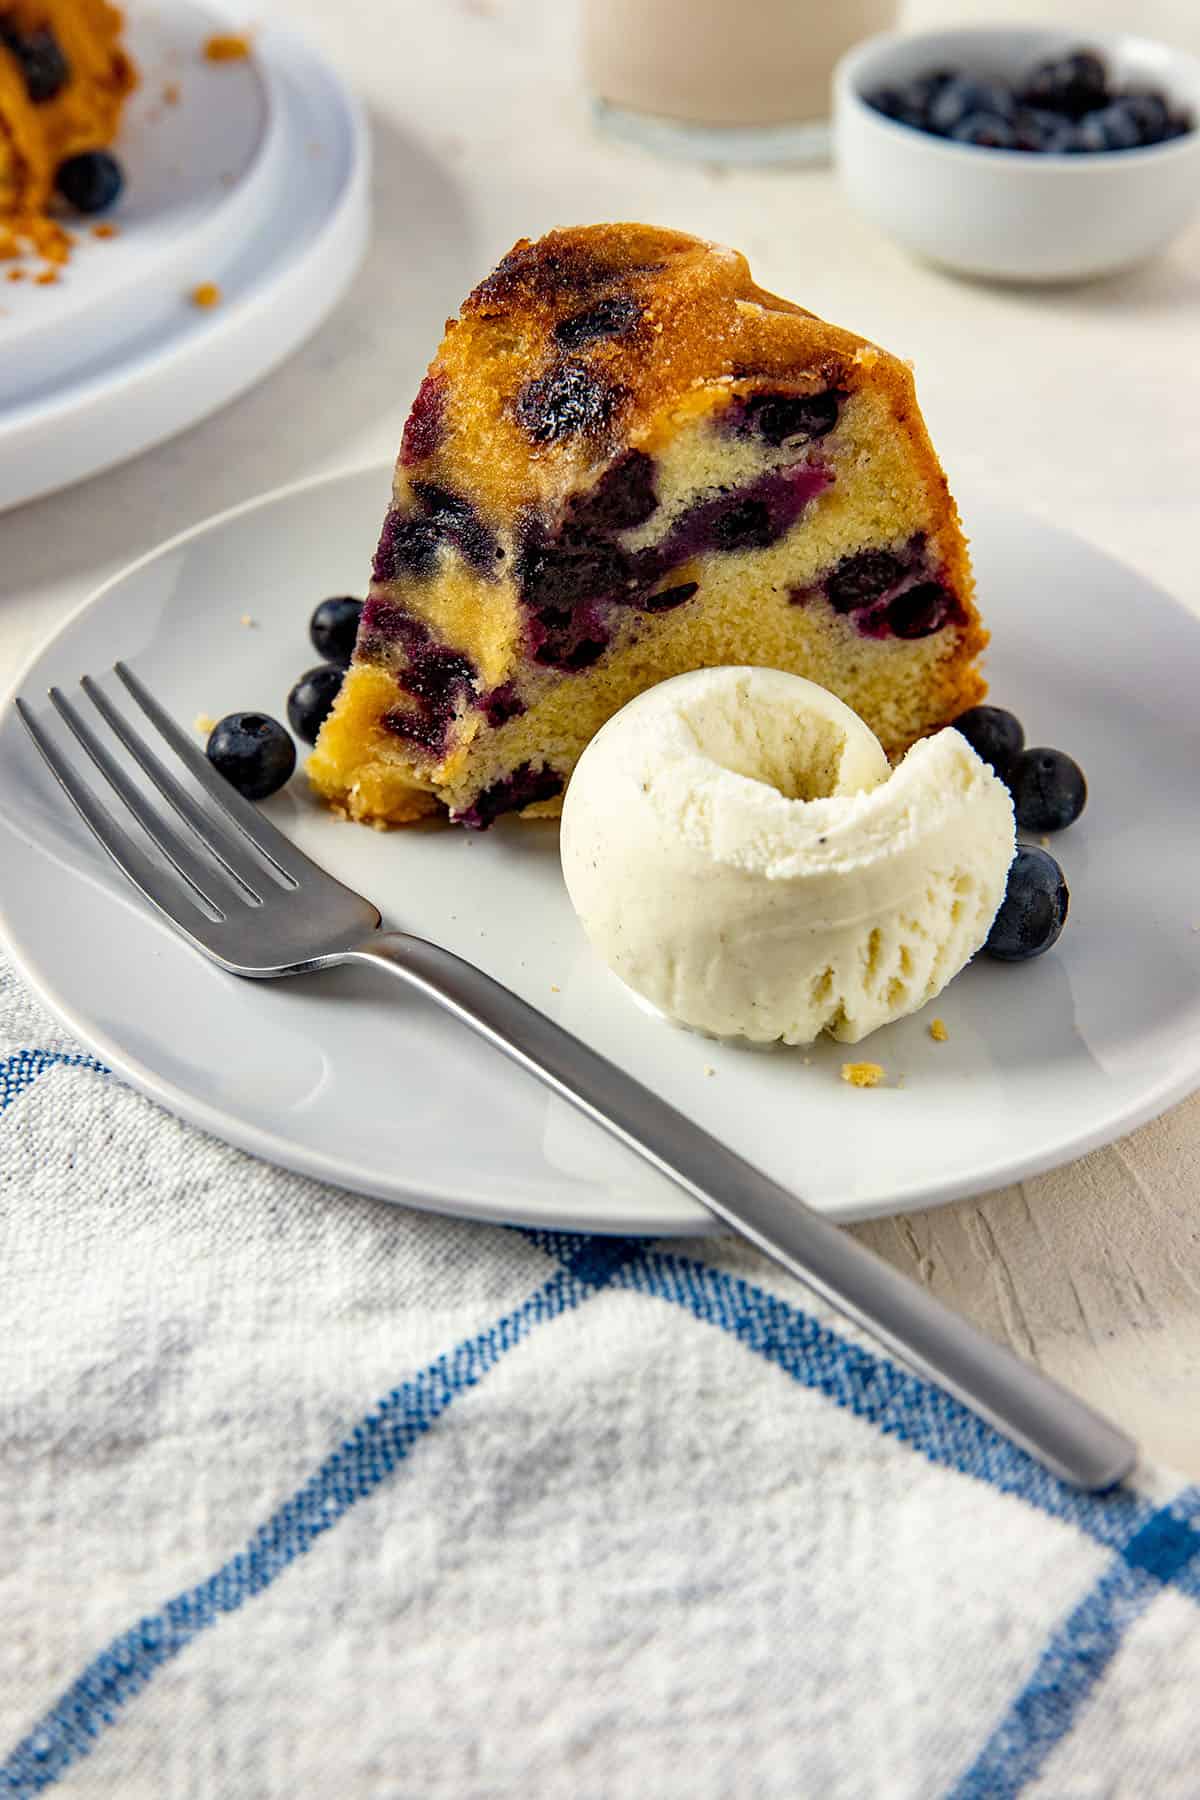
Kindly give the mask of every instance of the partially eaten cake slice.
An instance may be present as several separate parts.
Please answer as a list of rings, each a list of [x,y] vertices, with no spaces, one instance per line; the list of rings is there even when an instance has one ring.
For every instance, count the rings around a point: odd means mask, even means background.
[[[975,661],[985,642],[958,516],[917,407],[910,370],[895,357],[756,287],[741,254],[682,234],[636,224],[562,230],[516,246],[464,303],[418,393],[404,436],[352,665],[308,767],[318,791],[354,818],[396,824],[445,808],[456,823],[484,828],[503,812],[553,815],[578,756],[602,724],[634,695],[665,678],[707,665],[760,664],[804,675],[834,692],[865,720],[892,756],[980,699],[984,689]]]
[[[0,0],[0,232],[11,253],[12,233],[37,237],[36,222],[51,200],[57,168],[67,159],[108,146],[116,135],[125,98],[136,84],[136,72],[120,41],[124,22],[122,12],[106,0]]]

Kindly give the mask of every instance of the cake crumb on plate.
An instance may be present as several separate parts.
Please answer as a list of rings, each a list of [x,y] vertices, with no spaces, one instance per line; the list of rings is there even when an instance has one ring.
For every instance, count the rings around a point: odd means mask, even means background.
[[[872,1088],[881,1085],[884,1080],[886,1071],[882,1065],[866,1061],[843,1063],[841,1069],[841,1079],[850,1085],[860,1088]]]
[[[217,33],[210,36],[204,44],[203,51],[206,60],[213,63],[222,63],[246,60],[251,55],[251,44],[248,36],[242,33]]]
[[[199,308],[206,309],[214,307],[220,303],[222,297],[221,290],[218,285],[212,282],[203,282],[191,289],[190,298],[193,304]]]
[[[941,1018],[934,1018],[928,1028],[929,1035],[935,1042],[945,1042],[948,1038],[948,1032],[944,1022]]]
[[[218,721],[206,712],[199,712],[194,719],[194,729],[206,737],[214,730]]]

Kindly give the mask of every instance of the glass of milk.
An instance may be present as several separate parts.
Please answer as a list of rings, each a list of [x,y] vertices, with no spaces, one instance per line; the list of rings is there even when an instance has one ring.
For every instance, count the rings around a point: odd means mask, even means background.
[[[839,57],[859,39],[894,25],[898,0],[583,0],[583,49],[585,74],[595,99],[596,117],[604,129],[669,154],[734,163],[818,160],[827,155],[830,76]]]

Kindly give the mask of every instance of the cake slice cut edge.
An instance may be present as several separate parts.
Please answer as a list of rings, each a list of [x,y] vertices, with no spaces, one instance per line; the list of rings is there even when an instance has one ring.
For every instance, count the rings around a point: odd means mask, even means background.
[[[778,667],[820,682],[861,715],[893,757],[979,700],[986,690],[976,662],[986,642],[959,517],[918,409],[910,369],[893,355],[758,288],[738,252],[653,226],[613,225],[562,230],[516,246],[452,319],[407,421],[353,662],[308,766],[316,791],[353,819],[397,825],[439,812],[480,829],[507,811],[531,818],[555,814],[576,759],[604,721],[644,688],[688,669],[734,663]]]

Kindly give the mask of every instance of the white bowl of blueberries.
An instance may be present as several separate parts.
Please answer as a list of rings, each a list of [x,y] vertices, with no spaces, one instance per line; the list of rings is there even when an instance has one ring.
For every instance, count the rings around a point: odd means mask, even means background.
[[[1077,281],[1130,267],[1165,247],[1200,207],[1200,59],[1150,40],[1123,33],[1094,33],[1086,46],[1052,28],[980,27],[870,38],[841,61],[834,82],[834,149],[842,181],[854,204],[907,247],[927,259],[971,276],[1016,281]]]

